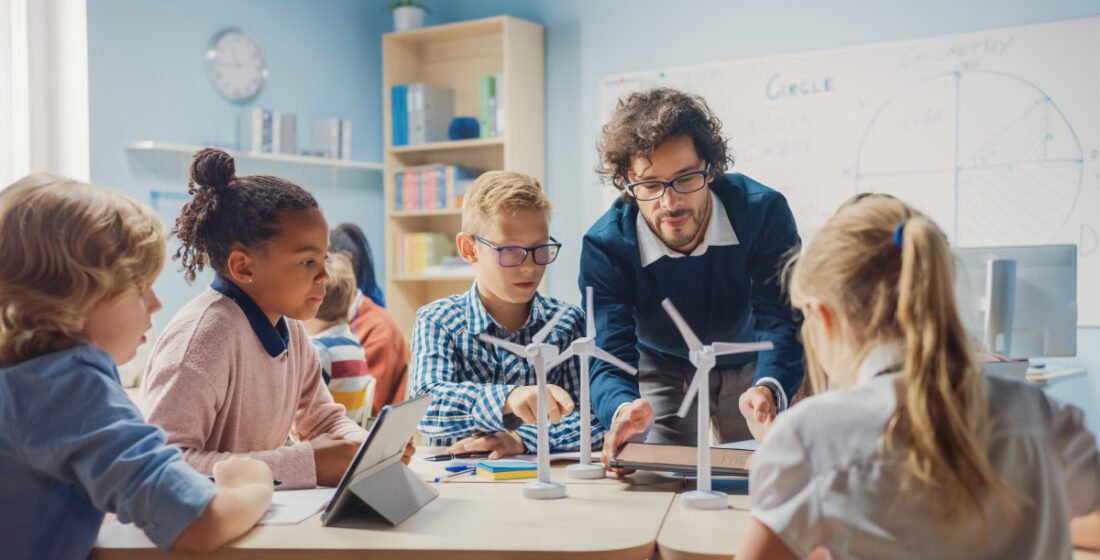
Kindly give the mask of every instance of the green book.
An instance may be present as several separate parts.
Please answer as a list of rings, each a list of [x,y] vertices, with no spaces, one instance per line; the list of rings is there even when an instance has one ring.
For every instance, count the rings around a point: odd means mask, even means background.
[[[495,97],[495,77],[491,75],[480,76],[479,83],[480,96],[479,101],[479,115],[478,119],[479,127],[479,138],[489,138],[491,135],[491,125],[493,109],[491,100]]]

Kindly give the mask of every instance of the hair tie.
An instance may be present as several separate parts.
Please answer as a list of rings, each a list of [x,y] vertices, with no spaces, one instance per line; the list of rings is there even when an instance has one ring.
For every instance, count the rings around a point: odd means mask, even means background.
[[[903,229],[907,223],[905,221],[901,221],[897,226],[893,234],[893,241],[899,250],[903,248]]]

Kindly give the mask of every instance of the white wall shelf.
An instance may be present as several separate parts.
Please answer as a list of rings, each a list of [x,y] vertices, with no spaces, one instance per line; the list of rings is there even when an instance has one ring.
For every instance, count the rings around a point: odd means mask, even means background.
[[[224,150],[236,159],[252,159],[327,167],[335,169],[355,169],[383,171],[383,164],[379,162],[371,162],[286,154],[260,153],[247,152],[235,150]],[[202,149],[204,146],[178,144],[150,141],[146,140],[127,144],[125,149],[136,151],[149,151],[184,154],[189,156]]]

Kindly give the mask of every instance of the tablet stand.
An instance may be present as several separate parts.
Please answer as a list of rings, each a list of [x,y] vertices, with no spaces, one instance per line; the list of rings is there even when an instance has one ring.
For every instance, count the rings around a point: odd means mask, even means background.
[[[332,525],[339,526],[346,521],[355,522],[355,518],[377,516],[394,526],[398,525],[429,502],[438,496],[438,491],[422,480],[398,459],[377,470],[367,472],[359,476],[347,487],[353,495],[347,497],[353,501],[361,501],[367,508],[357,508],[344,519],[337,521]]]

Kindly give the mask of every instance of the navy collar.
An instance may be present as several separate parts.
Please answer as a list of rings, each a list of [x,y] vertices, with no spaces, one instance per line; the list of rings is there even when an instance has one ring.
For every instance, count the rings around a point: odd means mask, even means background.
[[[285,317],[280,317],[277,323],[273,326],[267,316],[251,297],[232,282],[217,275],[209,287],[234,301],[242,310],[267,353],[272,357],[277,357],[287,350],[289,343],[289,332]]]

